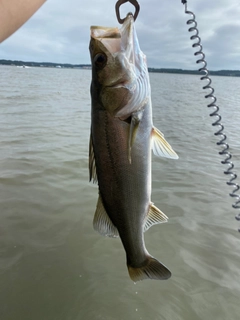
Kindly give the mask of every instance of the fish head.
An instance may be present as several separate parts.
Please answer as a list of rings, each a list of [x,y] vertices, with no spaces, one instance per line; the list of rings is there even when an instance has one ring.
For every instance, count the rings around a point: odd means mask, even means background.
[[[128,14],[121,28],[112,28],[91,26],[91,32],[90,51],[92,67],[92,86],[98,89],[98,98],[101,102],[103,106],[110,114],[123,120],[127,118],[134,112],[141,109],[149,95],[149,82],[147,69],[146,58],[139,46],[137,35],[135,30],[134,21],[132,14]]]

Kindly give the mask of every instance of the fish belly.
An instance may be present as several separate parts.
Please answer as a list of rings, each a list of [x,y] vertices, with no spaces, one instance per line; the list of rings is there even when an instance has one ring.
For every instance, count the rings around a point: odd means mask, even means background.
[[[151,130],[151,125],[146,112],[145,117],[141,123],[131,152],[131,163],[128,157],[128,136],[130,127],[129,123],[113,117],[106,111],[100,111],[93,114],[92,119],[92,136],[99,188],[105,209],[112,222],[117,228],[125,248],[132,252],[128,255],[132,256],[139,244],[143,244],[143,224],[149,208],[151,192],[151,148],[150,144]],[[126,237],[128,243],[124,244]]]

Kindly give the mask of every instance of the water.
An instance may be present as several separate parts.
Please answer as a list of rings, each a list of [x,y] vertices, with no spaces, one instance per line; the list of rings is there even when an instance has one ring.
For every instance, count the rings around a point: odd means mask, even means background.
[[[173,276],[169,281],[145,281],[135,284],[129,279],[125,261],[125,253],[119,240],[102,237],[93,230],[92,221],[97,199],[97,186],[88,182],[88,148],[90,121],[90,102],[89,89],[91,74],[88,70],[0,67],[0,267],[0,319],[9,320],[91,320],[123,320],[127,319],[164,320],[178,320],[239,319],[240,275],[240,235],[236,231],[239,226],[233,216],[238,212],[231,208],[232,200],[227,194],[232,190],[225,184],[227,177],[222,174],[224,169],[214,135],[199,77],[186,75],[151,74],[154,123],[164,134],[180,157],[178,161],[153,158],[153,185],[152,200],[169,218],[169,223],[152,227],[145,235],[147,250],[171,269]],[[240,78],[214,77],[213,82],[231,147],[236,169],[240,175],[240,144],[239,140],[240,98]]]

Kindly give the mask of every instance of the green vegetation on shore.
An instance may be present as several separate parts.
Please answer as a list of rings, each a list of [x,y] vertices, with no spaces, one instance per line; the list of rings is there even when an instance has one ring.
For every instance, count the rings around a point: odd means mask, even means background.
[[[87,64],[76,64],[62,63],[42,62],[34,62],[15,60],[0,60],[0,65],[22,66],[31,67],[48,67],[52,68],[56,67],[61,68],[88,68],[88,70],[91,66]]]
[[[192,74],[197,75],[201,74],[203,75],[206,73],[201,72],[201,73],[197,70],[186,70],[182,69],[166,68],[148,68],[149,72],[167,73],[182,74]],[[220,76],[225,76],[240,77],[240,70],[223,70],[213,71],[209,70],[209,74],[211,75]]]
[[[27,67],[39,67],[62,68],[83,69],[91,69],[91,65],[87,64],[76,64],[62,63],[40,62],[33,62],[14,60],[0,60],[0,65],[22,66],[22,67],[26,66]],[[149,72],[162,73],[184,74],[192,74],[199,75],[199,71],[197,70],[188,70],[172,68],[148,68]],[[227,76],[240,77],[240,70],[220,70],[218,71],[209,71],[210,75],[223,76]]]

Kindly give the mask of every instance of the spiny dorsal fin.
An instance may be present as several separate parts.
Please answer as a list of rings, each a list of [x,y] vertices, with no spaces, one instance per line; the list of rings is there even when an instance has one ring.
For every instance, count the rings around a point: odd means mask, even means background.
[[[149,211],[145,219],[144,230],[144,232],[148,230],[153,225],[161,223],[166,222],[168,221],[168,217],[152,203],[150,205]]]
[[[102,202],[102,199],[99,193],[99,196],[96,209],[95,214],[93,221],[93,225],[94,229],[100,233],[101,235],[111,237],[117,237],[119,236],[117,228],[114,226],[106,211]]]
[[[93,180],[93,183],[95,183],[97,182],[97,178],[96,167],[94,153],[92,141],[92,136],[90,133],[89,148],[89,181]]]
[[[153,152],[156,156],[169,158],[173,159],[177,159],[179,158],[178,156],[167,141],[165,140],[164,136],[158,129],[154,127],[152,131],[152,146]]]

